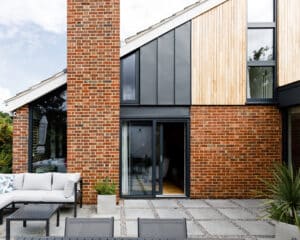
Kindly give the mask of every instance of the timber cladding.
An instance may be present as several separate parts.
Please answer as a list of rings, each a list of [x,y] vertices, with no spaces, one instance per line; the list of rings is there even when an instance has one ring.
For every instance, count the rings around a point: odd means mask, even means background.
[[[191,181],[190,190],[192,198],[250,198],[255,197],[255,191],[264,189],[264,185],[260,179],[268,180],[272,179],[272,169],[275,163],[281,162],[281,118],[280,111],[274,106],[191,106],[191,129],[190,152],[190,177]]]
[[[67,83],[67,104],[68,108],[67,115],[67,168],[68,172],[81,172],[84,184],[83,189],[84,203],[95,203],[97,194],[94,188],[96,181],[103,178],[108,177],[116,183],[118,190],[119,176],[119,134],[120,88],[120,0],[101,1],[89,0],[82,1],[74,0],[68,0],[67,9],[68,13],[67,18],[67,66],[68,70]]]
[[[13,165],[12,167],[13,173],[21,173],[28,172],[28,145],[29,123],[29,107],[30,106],[26,105],[16,110],[16,114],[13,119]]]
[[[244,105],[246,101],[246,48],[247,20],[246,18],[247,0],[228,0],[222,4],[206,12],[192,20],[192,105]]]
[[[277,53],[278,51],[278,85],[281,86],[300,80],[300,29],[299,25],[300,21],[300,0],[277,0],[278,8],[278,18],[277,22],[278,26],[277,28],[278,48]]]

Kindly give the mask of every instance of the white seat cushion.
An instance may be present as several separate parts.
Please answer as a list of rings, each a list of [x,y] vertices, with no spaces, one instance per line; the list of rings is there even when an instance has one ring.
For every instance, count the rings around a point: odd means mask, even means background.
[[[66,198],[64,196],[64,191],[62,190],[55,190],[51,191],[43,190],[16,190],[10,193],[9,193],[13,200],[13,201],[18,202],[74,202],[74,194],[72,197]]]
[[[24,176],[23,190],[46,190],[51,191],[51,187],[52,173],[25,173]]]
[[[71,181],[76,182],[78,182],[80,178],[80,173],[53,173],[53,179],[52,190],[64,190],[64,188],[67,182],[71,180]]]
[[[3,194],[0,194],[0,209],[1,209],[6,206],[10,204],[11,202],[12,204],[13,199],[11,195],[9,194],[11,193],[7,193]]]

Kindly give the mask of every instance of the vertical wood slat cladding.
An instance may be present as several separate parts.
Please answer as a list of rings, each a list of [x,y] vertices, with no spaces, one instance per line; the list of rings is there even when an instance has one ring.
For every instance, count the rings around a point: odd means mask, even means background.
[[[246,32],[247,28],[246,9],[246,0],[229,0],[192,20],[192,105],[244,105],[246,100]]]
[[[300,21],[300,0],[278,0],[278,18],[277,22],[278,26],[277,30],[278,34],[278,80],[279,86],[282,86],[300,80],[300,29],[299,25]]]

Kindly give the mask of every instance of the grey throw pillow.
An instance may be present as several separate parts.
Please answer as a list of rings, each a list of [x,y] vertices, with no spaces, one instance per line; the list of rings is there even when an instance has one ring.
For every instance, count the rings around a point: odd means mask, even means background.
[[[69,198],[69,197],[73,196],[74,192],[74,186],[75,182],[71,180],[67,180],[69,181],[66,181],[64,188],[64,196],[65,198]]]
[[[14,177],[13,175],[3,176],[4,175],[0,176],[0,194],[6,193],[10,192],[14,190],[13,183]]]

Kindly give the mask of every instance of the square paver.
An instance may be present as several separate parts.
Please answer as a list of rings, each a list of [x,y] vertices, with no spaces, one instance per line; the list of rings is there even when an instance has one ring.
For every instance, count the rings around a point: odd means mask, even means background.
[[[178,205],[176,200],[172,199],[171,200],[169,199],[165,199],[161,200],[151,200],[155,208],[179,208],[179,205]]]
[[[269,223],[265,221],[236,221],[236,223],[246,230],[252,235],[269,236],[273,236],[275,233],[275,227],[273,226]]]
[[[203,208],[201,209],[187,209],[190,213],[195,219],[198,219],[205,220],[203,219],[210,220],[224,219],[225,217],[220,214],[220,213],[213,209],[209,208]]]
[[[233,203],[229,200],[215,199],[211,199],[213,200],[205,200],[206,202],[216,208],[236,208],[239,206]]]
[[[127,236],[132,237],[137,237],[137,221],[126,221],[126,226]]]
[[[257,216],[257,218],[263,219],[268,217],[268,212],[267,214],[266,209],[262,208],[249,208],[248,210]]]
[[[204,200],[193,200],[187,199],[185,200],[179,200],[179,204],[180,203],[186,208],[208,208],[210,207],[207,203],[206,204]]]
[[[246,233],[245,233],[237,227],[228,221],[218,220],[214,221],[199,221],[200,224],[212,235],[219,235],[223,236],[228,235],[232,236],[235,235],[246,235]]]
[[[244,199],[246,200],[234,199],[236,200],[232,200],[241,206],[245,208],[262,208],[264,205],[264,200],[256,199]]]
[[[160,218],[187,218],[187,216],[182,209],[156,209],[157,212]]]
[[[125,209],[125,219],[131,219],[135,220],[139,217],[148,218],[154,218],[154,215],[151,209],[135,209],[131,208],[129,209]]]
[[[201,230],[200,226],[192,221],[187,221],[187,227],[188,237],[193,237],[195,238],[197,236],[203,236],[204,234]]]
[[[253,214],[250,213],[243,209],[237,208],[233,208],[235,209],[219,209],[220,212],[226,216],[232,219],[244,219],[242,220],[251,219],[257,219],[257,217]]]
[[[124,200],[124,207],[127,208],[150,208],[149,203],[148,205],[148,200]]]

